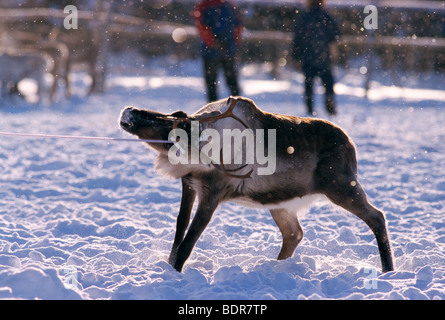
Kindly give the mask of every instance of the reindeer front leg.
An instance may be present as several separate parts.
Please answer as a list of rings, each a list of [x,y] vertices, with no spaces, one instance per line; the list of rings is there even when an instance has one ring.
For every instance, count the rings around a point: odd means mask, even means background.
[[[192,222],[186,236],[179,246],[176,253],[176,260],[173,266],[178,272],[182,272],[181,271],[186,260],[187,260],[200,236],[210,221],[213,214],[219,203],[215,195],[206,194],[200,197],[200,202]]]
[[[185,232],[189,224],[191,213],[196,196],[196,191],[192,188],[188,182],[188,180],[185,176],[182,180],[182,195],[180,208],[177,220],[176,228],[176,232],[173,244],[170,255],[168,261],[170,265],[174,266],[176,262],[177,252],[178,248],[180,244],[183,240]]]

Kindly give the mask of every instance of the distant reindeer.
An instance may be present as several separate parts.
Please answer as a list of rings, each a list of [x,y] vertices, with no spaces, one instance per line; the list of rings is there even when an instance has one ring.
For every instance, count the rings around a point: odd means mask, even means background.
[[[6,52],[0,52],[0,72],[1,94],[2,97],[10,93],[10,89],[16,86],[23,79],[28,78],[36,80],[38,88],[38,100],[46,102],[50,100],[50,94],[49,89],[46,84],[45,76],[53,67],[53,63],[51,57],[45,53],[21,50],[19,51],[9,50]]]
[[[72,30],[59,29],[55,28],[51,32],[49,36],[49,40],[57,41],[61,42],[67,46],[69,52],[66,70],[68,75],[71,73],[75,65],[82,65],[86,67],[86,71],[90,77],[92,82],[88,93],[93,93],[96,89],[97,81],[96,65],[98,61],[99,53],[99,45],[97,40],[93,39],[92,32],[85,28],[74,29]]]
[[[53,77],[53,81],[50,92],[51,101],[55,101],[57,88],[60,83],[63,82],[65,86],[65,93],[66,97],[70,97],[72,94],[68,77],[69,48],[65,44],[59,41],[46,39],[40,34],[32,32],[28,32],[12,31],[14,32],[4,33],[3,37],[8,39],[4,40],[8,44],[8,48],[12,48],[16,51],[35,52],[42,52],[50,56],[54,65],[49,71]]]
[[[383,272],[394,270],[393,262],[384,214],[369,203],[357,177],[356,151],[353,143],[342,129],[328,121],[262,112],[251,100],[240,97],[231,97],[207,105],[190,116],[181,111],[167,115],[152,111],[128,107],[123,110],[120,119],[120,126],[126,131],[143,139],[173,139],[173,144],[147,142],[148,146],[159,153],[155,163],[155,170],[173,178],[182,178],[182,197],[177,221],[176,234],[168,261],[176,270],[181,271],[198,239],[210,221],[213,213],[220,203],[230,201],[257,208],[268,208],[282,235],[282,245],[278,260],[289,258],[304,236],[296,213],[315,195],[323,195],[335,204],[349,211],[364,221],[374,233],[379,249]],[[224,139],[229,131],[242,133],[242,139],[254,141],[254,149],[246,142],[231,155],[227,155]],[[265,162],[259,162],[259,156],[265,148],[269,155],[275,156],[273,170],[263,171]],[[258,157],[255,161],[233,162],[241,152],[246,160],[249,156],[248,149]],[[186,234],[196,196],[199,202],[194,218]],[[265,130],[276,130],[267,139],[263,139]],[[196,152],[201,156],[205,149],[207,154],[197,162]],[[199,139],[186,139],[196,134],[199,130]],[[256,140],[248,138],[252,134]],[[216,152],[221,145],[220,153]],[[196,161],[190,161],[194,156]],[[212,155],[208,150],[213,149]]]

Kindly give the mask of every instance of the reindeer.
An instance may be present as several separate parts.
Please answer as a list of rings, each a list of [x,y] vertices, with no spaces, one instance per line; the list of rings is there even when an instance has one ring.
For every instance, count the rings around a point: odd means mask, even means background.
[[[50,56],[54,66],[49,70],[53,77],[53,81],[50,92],[51,101],[55,101],[57,88],[60,83],[64,81],[65,87],[65,96],[69,98],[72,94],[68,77],[69,48],[65,44],[59,41],[46,39],[38,33],[30,32],[13,31],[13,32],[4,33],[3,38],[9,48],[14,48],[15,51],[38,52],[42,52]]]
[[[37,81],[38,89],[38,95],[39,101],[44,100],[44,102],[50,99],[50,93],[45,80],[45,74],[49,72],[53,67],[53,63],[51,57],[45,53],[41,52],[21,50],[19,51],[9,50],[5,52],[0,52],[0,83],[2,87],[1,92],[1,96],[9,93],[9,89],[17,85],[22,80],[26,78],[31,78]]]
[[[75,65],[83,65],[91,79],[91,86],[88,92],[90,94],[96,91],[97,77],[96,67],[99,55],[99,45],[97,39],[93,39],[93,33],[86,28],[82,28],[70,30],[54,28],[50,33],[49,38],[50,41],[55,41],[60,42],[67,46],[68,50],[68,60],[66,66],[66,74],[69,76]],[[72,93],[69,84],[69,79],[67,79],[67,84],[70,97]]]
[[[128,107],[121,112],[120,127],[142,139],[170,139],[173,143],[145,143],[159,153],[155,161],[155,170],[162,174],[182,181],[182,197],[177,220],[175,237],[168,261],[179,273],[218,206],[226,200],[257,208],[265,208],[269,210],[282,235],[282,246],[277,259],[282,260],[291,257],[304,236],[297,214],[301,207],[317,195],[321,195],[363,220],[373,232],[377,241],[383,272],[394,270],[389,238],[384,214],[367,201],[367,197],[358,180],[356,152],[353,142],[343,130],[329,121],[269,113],[259,109],[252,100],[241,97],[231,97],[208,104],[190,116],[181,111],[166,115],[158,112]],[[263,171],[265,162],[247,160],[249,147],[247,142],[239,146],[235,153],[228,155],[222,137],[227,129],[243,131],[244,137],[248,138],[249,131],[256,138],[265,130],[275,130],[275,140],[273,133],[266,139],[257,139],[263,146],[255,145],[255,153],[265,147],[270,155],[275,155],[273,170]],[[198,196],[197,211],[187,232],[193,205]],[[244,160],[238,163],[233,162],[240,152],[245,155]],[[198,139],[188,139],[197,131],[201,134]],[[206,156],[196,157],[201,154],[207,149]]]

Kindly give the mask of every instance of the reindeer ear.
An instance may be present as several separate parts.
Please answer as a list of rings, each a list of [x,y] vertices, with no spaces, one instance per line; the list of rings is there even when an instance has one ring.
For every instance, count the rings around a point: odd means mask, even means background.
[[[185,112],[181,111],[177,111],[173,113],[172,112],[171,116],[179,118],[187,118],[188,116]]]

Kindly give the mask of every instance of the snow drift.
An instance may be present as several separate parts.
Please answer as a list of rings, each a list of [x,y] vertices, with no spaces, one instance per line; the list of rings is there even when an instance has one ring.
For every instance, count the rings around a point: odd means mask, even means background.
[[[348,70],[336,70],[339,115],[331,120],[344,128],[356,143],[359,163],[359,177],[372,202],[386,213],[397,270],[385,274],[381,273],[377,246],[373,235],[364,223],[347,212],[323,203],[316,204],[301,222],[305,236],[292,258],[282,261],[275,261],[281,243],[280,234],[267,211],[249,209],[230,203],[221,206],[198,242],[182,273],[178,273],[166,262],[173,239],[181,193],[180,182],[166,180],[153,172],[154,154],[139,143],[132,143],[0,137],[0,298],[57,299],[445,299],[445,224],[443,215],[445,200],[445,129],[445,91],[443,74],[417,77],[405,75],[405,88],[394,88],[383,73],[372,84],[369,101],[365,99],[361,87],[363,76],[353,67]],[[200,62],[157,59],[149,62],[132,59],[139,68],[139,74],[127,74],[121,70],[110,73],[106,95],[83,97],[82,91],[88,81],[82,73],[76,74],[76,88],[80,93],[71,100],[62,100],[50,107],[34,106],[22,101],[1,100],[0,108],[0,131],[92,136],[129,137],[116,125],[120,111],[126,104],[167,112],[181,109],[190,113],[205,105]],[[302,80],[298,73],[285,69],[280,80],[270,78],[263,65],[244,65],[240,72],[243,94],[251,98],[265,111],[303,115]],[[325,117],[319,98],[314,105],[320,117]]]

